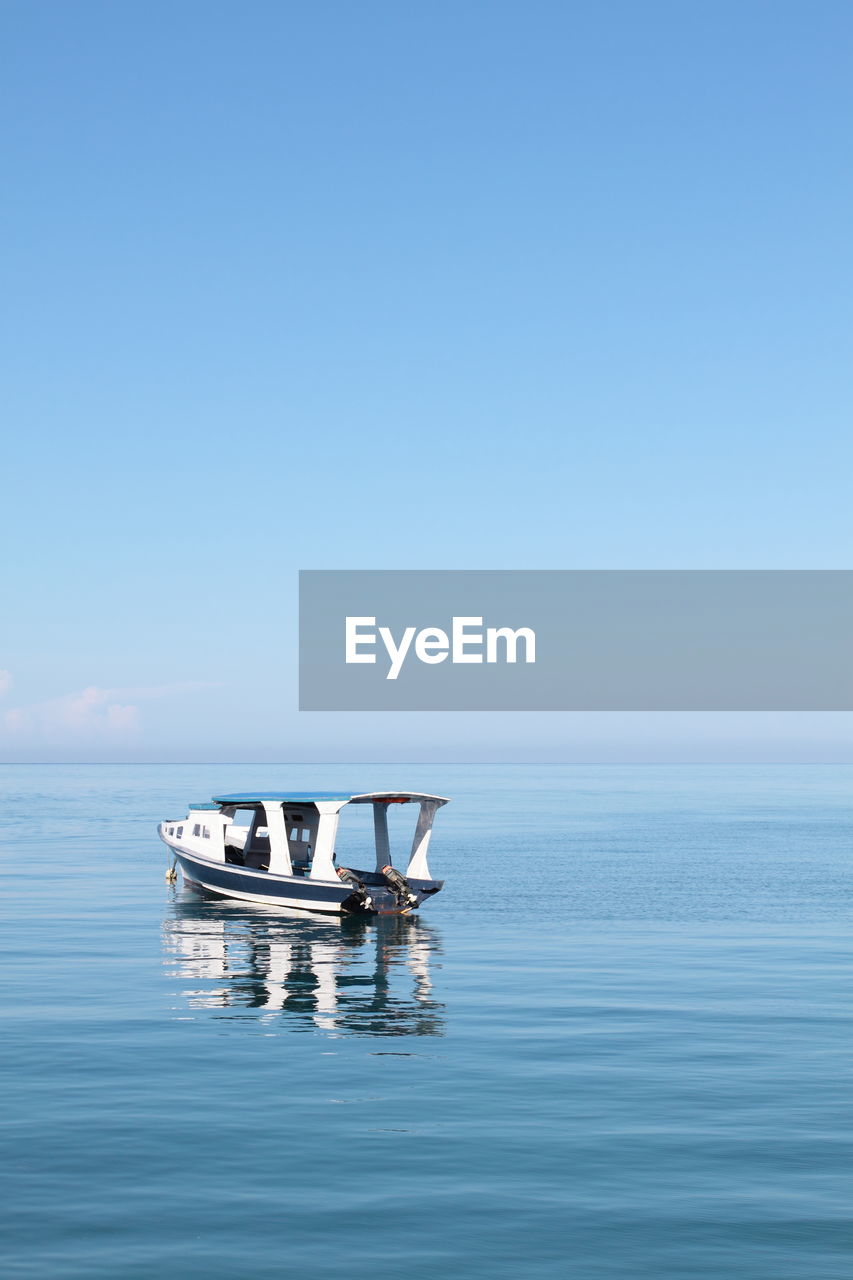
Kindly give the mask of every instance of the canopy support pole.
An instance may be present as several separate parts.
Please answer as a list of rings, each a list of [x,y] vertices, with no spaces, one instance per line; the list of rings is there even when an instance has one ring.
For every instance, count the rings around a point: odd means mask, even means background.
[[[420,800],[420,809],[406,874],[417,879],[430,880],[431,877],[427,859],[427,854],[436,810],[445,801],[429,800]]]
[[[314,804],[319,816],[316,838],[311,867],[310,879],[317,880],[334,881],[339,884],[333,858],[338,825],[338,817],[340,810],[348,801],[315,801]]]
[[[269,872],[290,876],[293,874],[282,803],[263,803],[270,844],[270,853]]]
[[[372,806],[373,810],[376,859],[376,870],[380,871],[387,865],[391,864],[391,856],[388,830],[387,813],[388,807],[386,803],[374,801]]]

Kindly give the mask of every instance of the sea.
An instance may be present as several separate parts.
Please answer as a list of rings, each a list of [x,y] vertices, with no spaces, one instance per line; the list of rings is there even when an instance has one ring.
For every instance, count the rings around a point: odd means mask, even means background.
[[[21,765],[0,767],[3,1050],[0,1273],[9,1280],[302,1277],[306,1280],[656,1279],[848,1280],[853,1272],[853,1027],[851,937],[851,767],[840,765],[361,765]],[[219,792],[255,790],[417,790],[451,797],[437,815],[429,862],[446,887],[414,917],[340,920],[208,898],[164,878],[169,859],[155,826]],[[365,866],[368,831],[357,815],[338,861]],[[414,817],[400,805],[391,830],[396,863],[404,866]]]

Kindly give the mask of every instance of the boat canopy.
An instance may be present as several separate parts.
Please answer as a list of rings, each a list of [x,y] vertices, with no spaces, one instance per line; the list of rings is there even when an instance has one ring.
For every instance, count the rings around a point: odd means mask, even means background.
[[[431,801],[438,806],[448,803],[448,798],[422,793],[384,792],[364,793],[301,792],[264,792],[236,793],[214,797],[212,807],[224,805],[237,806],[268,804],[311,805],[318,802],[353,803],[401,803]],[[191,806],[196,809],[208,806]]]

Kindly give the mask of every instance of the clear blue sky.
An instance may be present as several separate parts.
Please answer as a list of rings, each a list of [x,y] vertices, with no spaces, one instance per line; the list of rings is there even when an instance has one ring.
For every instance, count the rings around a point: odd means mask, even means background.
[[[396,567],[849,568],[851,561],[851,148],[853,9],[848,3],[712,2],[353,3],[5,2],[2,7],[4,468],[0,513],[7,552],[0,657],[0,759],[686,758],[852,758],[851,717],[298,716],[294,635],[298,568]]]

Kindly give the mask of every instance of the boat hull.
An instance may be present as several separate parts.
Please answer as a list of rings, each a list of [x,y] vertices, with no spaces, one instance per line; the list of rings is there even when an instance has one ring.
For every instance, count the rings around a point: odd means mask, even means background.
[[[374,904],[373,911],[367,911],[355,902],[352,887],[342,883],[313,880],[309,877],[281,876],[227,863],[215,862],[190,853],[167,842],[187,883],[223,897],[269,905],[337,915],[362,914],[404,914],[408,911],[399,905],[393,892],[385,886],[382,878],[371,873],[358,872],[368,883],[368,889]],[[410,881],[419,903],[440,889],[444,882]]]

